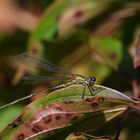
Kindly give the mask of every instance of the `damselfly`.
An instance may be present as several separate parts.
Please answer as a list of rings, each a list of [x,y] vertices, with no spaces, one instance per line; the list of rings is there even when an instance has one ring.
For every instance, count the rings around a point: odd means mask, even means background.
[[[30,52],[26,52],[22,54],[21,54],[18,58],[22,64],[26,65],[27,66],[34,68],[40,68],[46,71],[47,71],[59,74],[59,76],[52,77],[50,76],[30,76],[24,77],[24,80],[26,80],[30,82],[30,83],[35,82],[33,83],[42,82],[48,82],[56,80],[61,80],[66,81],[63,83],[47,89],[44,89],[44,91],[51,91],[67,87],[71,85],[78,84],[80,84],[84,86],[83,92],[82,94],[82,98],[84,98],[85,91],[86,87],[88,88],[91,95],[93,96],[98,92],[95,92],[94,83],[96,82],[96,78],[93,76],[87,77],[79,74],[75,74],[71,73],[66,70],[62,68],[57,66],[49,61],[45,59],[41,58],[34,54]],[[36,95],[40,93],[41,92],[38,92],[31,94],[27,96],[14,101],[10,103],[0,107],[0,109],[4,108],[11,105]]]

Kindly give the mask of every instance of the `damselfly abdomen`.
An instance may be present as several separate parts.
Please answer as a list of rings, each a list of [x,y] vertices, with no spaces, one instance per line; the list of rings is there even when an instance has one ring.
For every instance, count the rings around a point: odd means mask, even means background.
[[[58,81],[60,80],[64,81],[63,83],[52,87],[44,90],[45,91],[53,91],[59,89],[64,88],[71,85],[79,84],[84,86],[84,89],[82,94],[81,92],[82,98],[84,98],[85,90],[85,88],[88,88],[90,92],[90,94],[94,96],[96,92],[95,93],[94,83],[96,82],[96,78],[93,76],[87,77],[79,74],[75,74],[71,73],[64,69],[60,67],[59,67],[47,60],[39,57],[31,52],[26,52],[17,57],[20,62],[21,63],[32,68],[39,68],[46,71],[51,72],[52,72],[58,75],[59,76],[27,76],[22,79],[25,80],[29,82],[30,83],[40,83],[45,82],[45,83],[58,80]],[[34,93],[27,96],[19,99],[15,101],[5,105],[1,107],[0,108],[1,109],[16,103],[18,102],[26,99],[36,95],[40,93],[41,92],[36,92],[38,93]],[[94,90],[94,94],[93,92]]]

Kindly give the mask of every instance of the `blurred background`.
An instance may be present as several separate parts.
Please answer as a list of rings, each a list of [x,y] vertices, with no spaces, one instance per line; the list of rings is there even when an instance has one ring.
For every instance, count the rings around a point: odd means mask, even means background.
[[[25,75],[25,71],[33,74],[37,74],[31,70],[26,69],[19,65],[16,60],[18,55],[26,51],[30,51],[34,52],[40,56],[43,57],[73,73],[79,73],[88,76],[93,75],[97,78],[97,83],[120,91],[132,97],[139,98],[140,96],[140,40],[140,4],[139,0],[60,0],[44,0],[40,1],[34,0],[1,0],[0,3],[0,106],[22,97],[26,96],[34,90],[34,88],[43,88],[48,86],[47,84],[34,86],[21,84],[20,79]],[[25,101],[9,107],[0,111],[0,118],[1,122],[0,126],[0,130],[5,127],[8,121],[21,111],[22,107],[29,101]],[[134,140],[140,132],[135,131],[132,139]]]

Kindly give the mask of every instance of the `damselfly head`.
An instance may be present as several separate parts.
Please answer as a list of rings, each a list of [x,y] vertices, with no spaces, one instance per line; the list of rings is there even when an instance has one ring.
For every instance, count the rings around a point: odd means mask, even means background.
[[[90,80],[89,83],[91,85],[95,84],[96,80],[97,79],[93,76],[94,77],[89,77]]]

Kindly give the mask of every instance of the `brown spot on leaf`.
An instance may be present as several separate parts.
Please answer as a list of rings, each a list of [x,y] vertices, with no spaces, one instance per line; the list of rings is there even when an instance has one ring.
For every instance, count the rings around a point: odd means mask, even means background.
[[[83,11],[79,10],[75,12],[74,17],[77,18],[81,18],[83,15]]]
[[[104,102],[104,98],[103,97],[99,97],[98,102],[100,103]]]
[[[17,140],[24,140],[25,136],[22,132],[21,135],[20,133],[17,137]]]
[[[47,124],[51,122],[52,121],[52,117],[50,115],[44,118],[44,122]]]
[[[32,48],[31,52],[34,54],[37,54],[39,52],[37,44],[35,47],[35,44]]]
[[[57,111],[61,111],[62,113],[63,109],[59,107],[55,107],[55,108]]]
[[[61,115],[56,115],[55,118],[56,120],[60,120],[61,119]]]
[[[111,60],[115,60],[117,57],[118,56],[114,53],[111,53],[109,56],[109,57]]]
[[[16,122],[20,123],[22,120],[22,115],[19,115],[17,119],[16,118]]]
[[[74,134],[75,136],[79,136],[83,133],[79,132],[75,132]]]
[[[70,113],[66,113],[66,118],[70,117],[71,116],[73,115]]]
[[[90,105],[94,108],[93,109],[97,107],[98,107],[98,103],[96,102],[94,102]]]
[[[14,120],[15,121],[11,123],[11,127],[14,128],[18,126],[18,125],[22,120],[22,115],[19,116],[19,117]]]
[[[64,101],[65,104],[70,104],[75,102],[69,100],[68,101]]]
[[[78,116],[74,116],[71,120],[72,121],[76,121],[78,118]]]
[[[11,125],[12,129],[13,128],[17,127],[17,125],[14,121]]]
[[[35,133],[37,133],[43,130],[43,128],[39,125],[35,125],[34,127],[33,125],[32,131]]]

